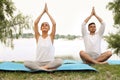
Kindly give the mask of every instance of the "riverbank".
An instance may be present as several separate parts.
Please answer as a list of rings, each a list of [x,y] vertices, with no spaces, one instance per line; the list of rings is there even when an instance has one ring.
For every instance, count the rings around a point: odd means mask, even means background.
[[[36,55],[35,51],[36,53],[36,42],[34,38],[29,38],[31,39],[18,39],[14,40],[14,48],[13,50],[10,48],[3,46],[5,45],[0,45],[0,61],[18,61],[31,60],[35,60]],[[65,57],[66,59],[70,57],[71,59],[80,60],[79,53],[80,50],[84,50],[84,44],[83,39],[79,38],[81,39],[70,40],[60,39],[54,41],[55,53],[55,57]],[[102,45],[101,49],[103,53],[106,49],[107,51],[107,44],[108,46],[107,41],[106,43],[103,39],[101,45],[102,43]],[[117,55],[113,54],[113,55],[110,59],[114,60],[118,60],[120,59]]]

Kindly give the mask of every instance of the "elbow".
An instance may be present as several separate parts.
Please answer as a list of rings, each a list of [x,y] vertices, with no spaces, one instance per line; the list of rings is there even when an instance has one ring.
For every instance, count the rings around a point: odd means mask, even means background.
[[[35,20],[34,25],[38,25],[38,21],[37,23]]]
[[[56,26],[56,23],[53,23],[53,26]]]

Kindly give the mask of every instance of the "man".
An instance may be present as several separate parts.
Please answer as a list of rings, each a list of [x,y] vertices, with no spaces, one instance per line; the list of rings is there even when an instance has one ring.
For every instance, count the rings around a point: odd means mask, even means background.
[[[94,7],[93,8],[90,16],[85,19],[82,25],[82,33],[85,45],[85,50],[87,51],[80,51],[79,56],[80,54],[81,59],[86,63],[91,64],[105,64],[108,62],[104,62],[113,54],[109,51],[107,51],[103,53],[101,53],[101,47],[100,49],[101,45],[101,41],[105,28],[105,24],[101,18],[96,14]],[[101,24],[101,25],[99,29],[97,33],[96,30],[96,26],[94,22],[93,22],[88,25],[88,29],[89,33],[87,32],[86,25],[88,21],[89,21],[92,16],[95,16],[97,19]]]

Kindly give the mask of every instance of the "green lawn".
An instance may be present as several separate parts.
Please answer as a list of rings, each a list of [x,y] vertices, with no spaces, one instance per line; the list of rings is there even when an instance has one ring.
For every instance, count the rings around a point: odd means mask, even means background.
[[[120,80],[120,65],[109,65],[105,64],[107,65],[93,65],[91,66],[95,68],[99,71],[98,72],[84,71],[67,71],[51,72],[52,73],[48,72],[50,73],[44,72],[33,73],[23,72],[12,72],[0,71],[0,80]]]

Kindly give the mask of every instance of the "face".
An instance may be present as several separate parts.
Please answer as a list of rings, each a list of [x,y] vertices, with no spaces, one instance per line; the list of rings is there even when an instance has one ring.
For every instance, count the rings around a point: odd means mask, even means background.
[[[95,24],[91,24],[88,28],[88,29],[90,32],[91,33],[95,33],[96,29],[96,25]]]
[[[41,30],[45,32],[49,31],[50,27],[48,23],[47,22],[43,22],[41,26]]]

